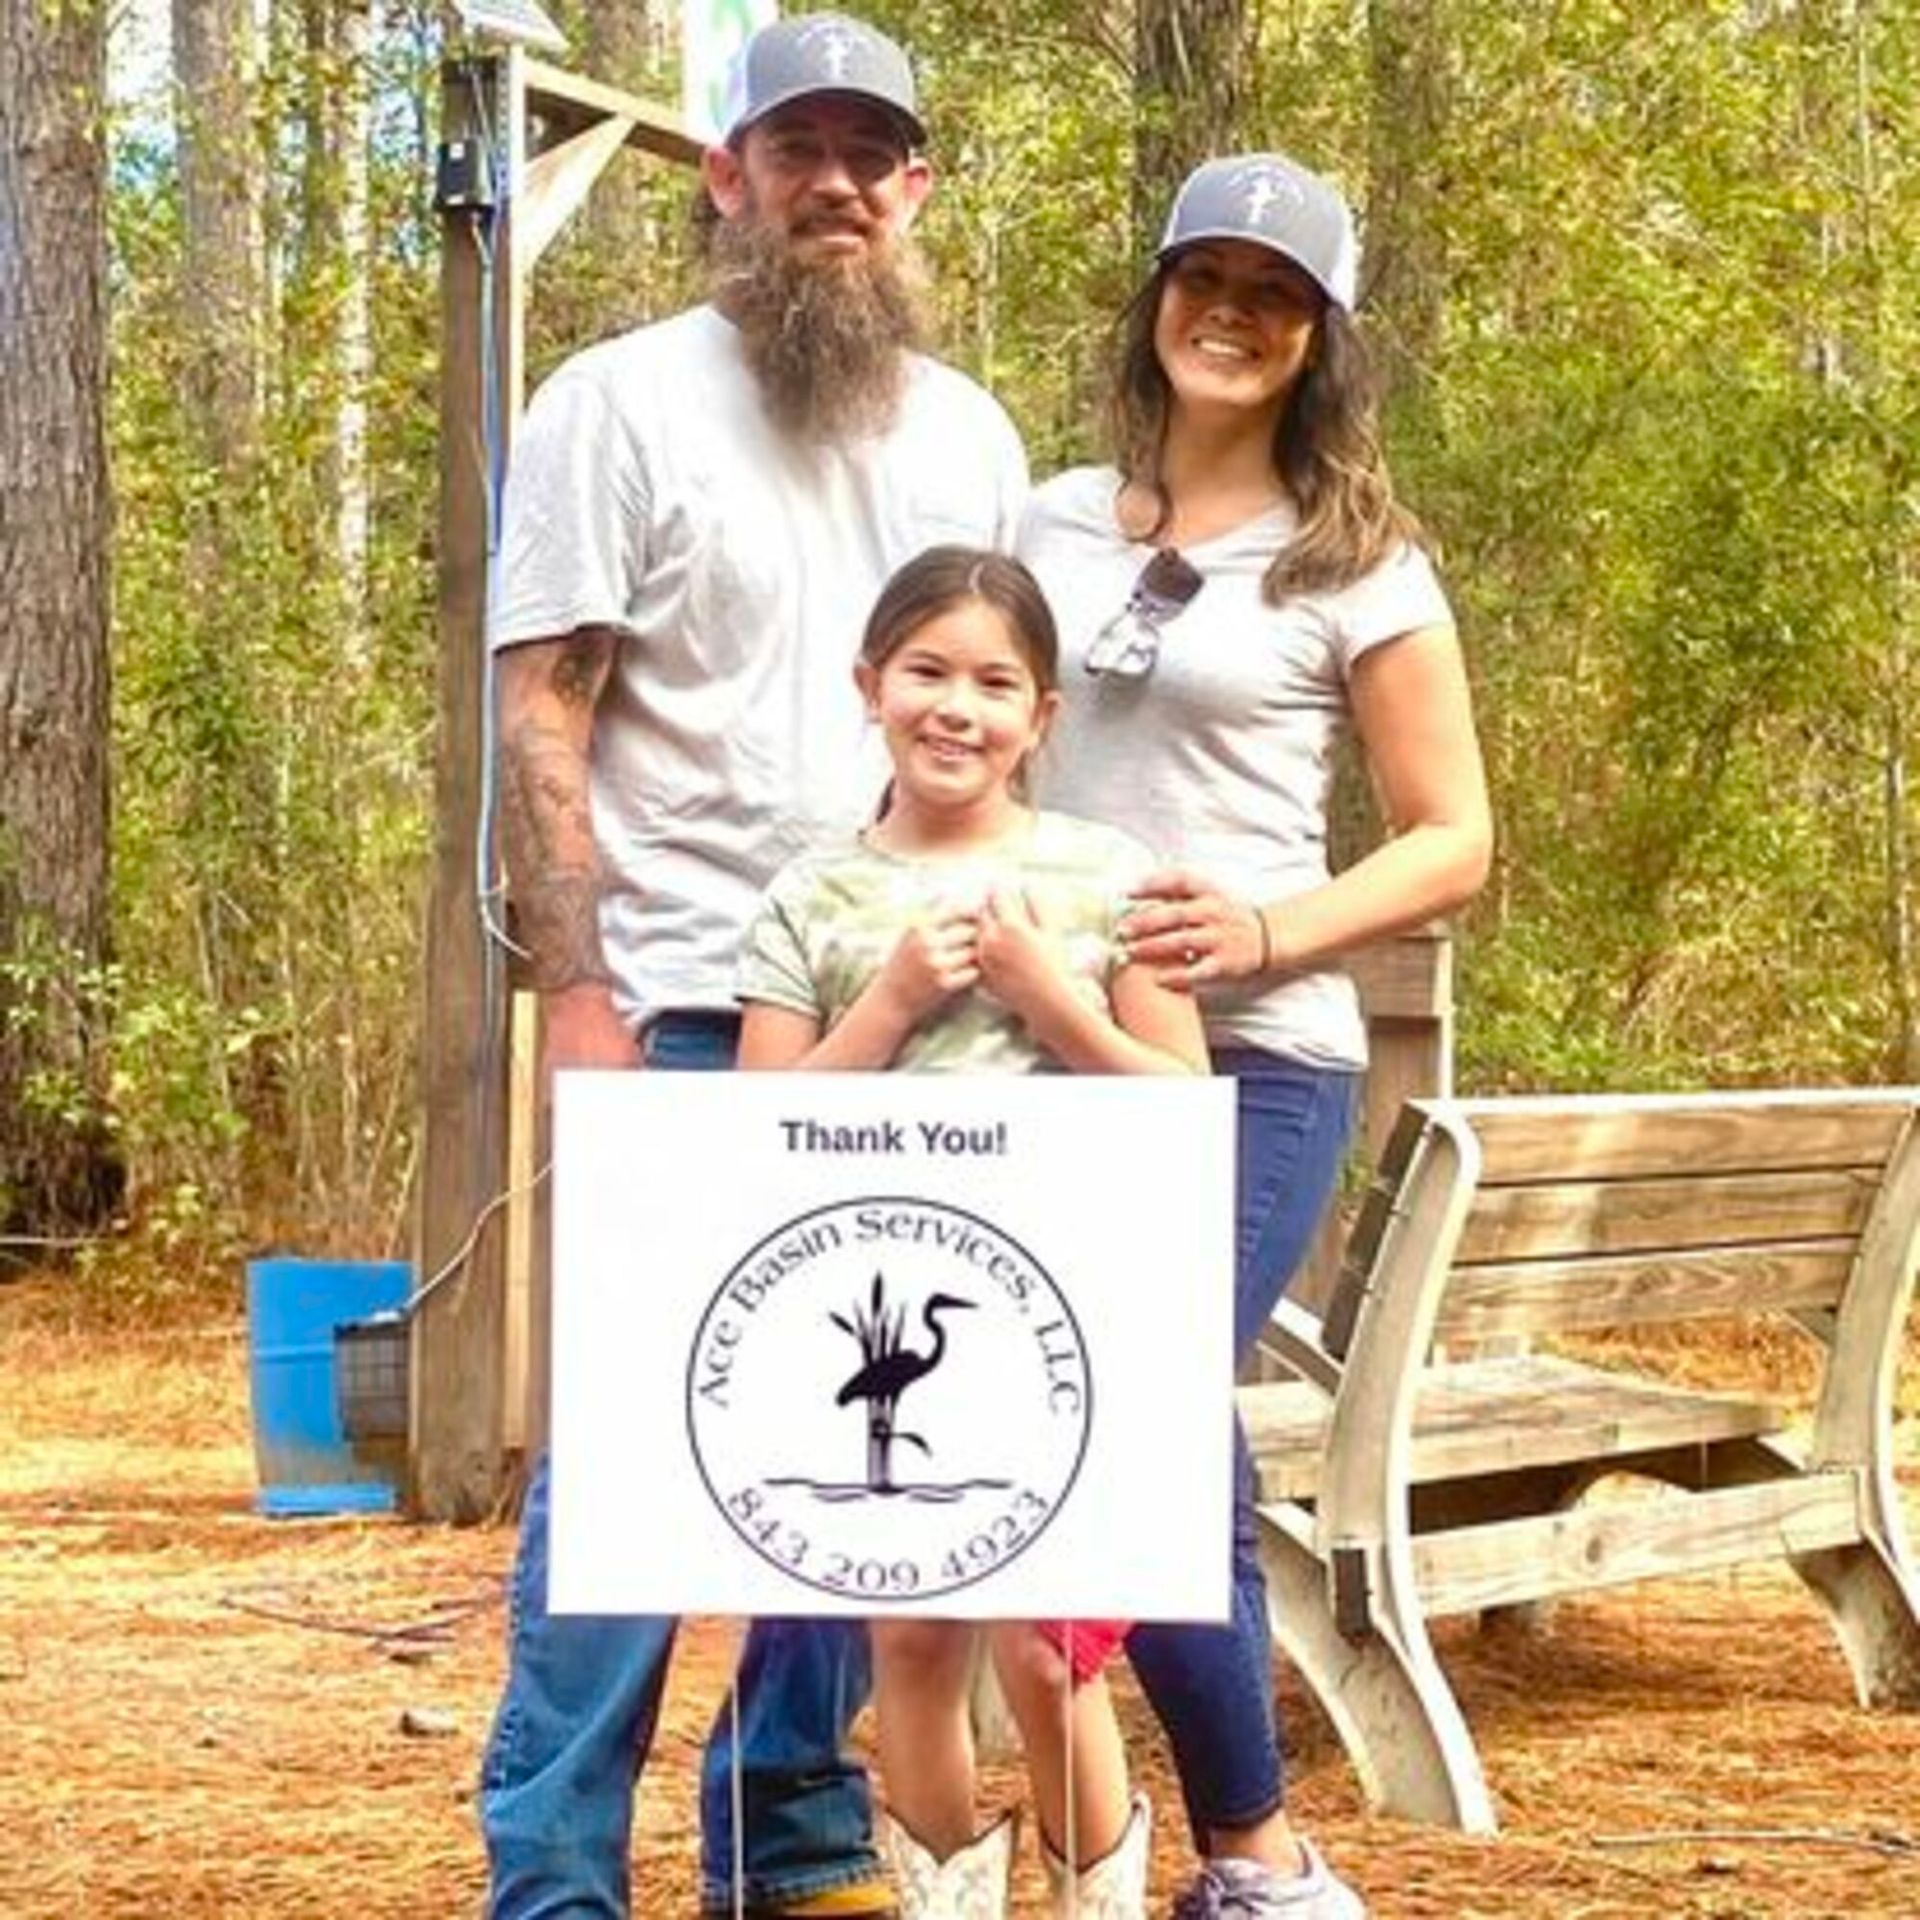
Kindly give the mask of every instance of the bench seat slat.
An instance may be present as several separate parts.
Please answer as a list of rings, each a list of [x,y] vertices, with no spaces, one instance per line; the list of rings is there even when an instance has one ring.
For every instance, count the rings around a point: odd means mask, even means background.
[[[1798,1312],[1835,1306],[1845,1293],[1856,1243],[1842,1240],[1782,1242],[1748,1248],[1708,1247],[1661,1254],[1491,1263],[1456,1271],[1441,1308],[1437,1326],[1441,1340],[1476,1341],[1492,1337],[1773,1312]]]
[[[1521,1098],[1457,1103],[1482,1144],[1484,1185],[1550,1177],[1574,1165],[1595,1178],[1627,1177],[1684,1168],[1692,1172],[1785,1171],[1882,1164],[1911,1109],[1906,1099],[1879,1094],[1738,1095],[1564,1099]]]
[[[1419,1485],[1465,1476],[1627,1455],[1777,1432],[1785,1423],[1781,1409],[1762,1401],[1676,1388],[1545,1354],[1525,1354],[1432,1367],[1423,1378],[1415,1415],[1410,1480]],[[1303,1382],[1277,1382],[1244,1387],[1238,1397],[1263,1501],[1311,1499],[1317,1491],[1329,1403],[1325,1395]]]
[[[1413,1546],[1415,1580],[1428,1616],[1451,1614],[1844,1546],[1858,1539],[1861,1525],[1856,1475],[1843,1470],[1702,1493],[1659,1494],[1647,1500],[1596,1505],[1415,1539]]]
[[[1487,1261],[1554,1258],[1565,1255],[1646,1252],[1857,1235],[1871,1206],[1879,1174],[1844,1169],[1809,1173],[1610,1181],[1578,1180],[1492,1189],[1483,1181],[1455,1257],[1455,1269]]]

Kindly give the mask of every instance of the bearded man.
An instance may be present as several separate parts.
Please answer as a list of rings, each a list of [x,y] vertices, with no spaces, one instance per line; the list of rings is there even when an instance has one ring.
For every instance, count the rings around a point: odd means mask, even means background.
[[[742,54],[728,135],[702,158],[710,216],[711,302],[579,353],[545,383],[523,421],[507,492],[496,645],[504,843],[517,924],[544,1012],[543,1088],[555,1067],[725,1068],[734,1057],[736,948],[765,881],[812,837],[871,814],[880,783],[850,668],[870,604],[893,569],[931,543],[1010,544],[1025,488],[1025,458],[1005,413],[978,387],[920,354],[908,231],[931,186],[910,70],[901,49],[863,23],[823,12],[765,27]],[[496,1917],[627,1913],[632,1794],[653,1733],[676,1622],[548,1615],[548,1483],[544,1460],[531,1478],[516,1569],[507,1681],[483,1768],[480,1800]],[[841,1742],[868,1689],[864,1629],[837,1622],[759,1621],[750,1630],[738,1678],[742,1875],[735,1908],[730,1715],[714,1730],[703,1771],[703,1906],[712,1913],[870,1920],[896,1911],[872,1849],[869,1787]]]

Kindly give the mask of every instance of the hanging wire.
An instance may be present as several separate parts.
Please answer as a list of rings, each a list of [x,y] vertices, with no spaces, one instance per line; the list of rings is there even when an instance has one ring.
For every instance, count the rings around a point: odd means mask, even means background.
[[[483,935],[489,943],[521,958],[528,957],[499,921],[495,908],[505,892],[498,875],[496,840],[498,800],[496,655],[492,632],[500,600],[501,539],[507,455],[505,423],[508,409],[498,336],[498,234],[509,215],[513,194],[509,131],[495,125],[488,96],[475,65],[467,68],[475,119],[487,159],[488,205],[479,211],[472,230],[480,268],[481,433],[483,462],[484,601],[488,630],[483,637],[482,688],[480,707],[480,801],[476,826],[473,882]],[[485,1033],[494,1033],[496,968],[483,967]]]

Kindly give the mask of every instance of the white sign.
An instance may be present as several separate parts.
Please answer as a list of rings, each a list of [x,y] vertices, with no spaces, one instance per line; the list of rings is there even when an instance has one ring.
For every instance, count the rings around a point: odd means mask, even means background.
[[[646,1073],[561,1074],[555,1095],[551,1607],[562,1613],[878,1614],[1224,1620],[1229,1609],[1233,1107],[1229,1082],[1182,1078]]]
[[[682,112],[687,131],[694,138],[710,142],[719,140],[726,124],[732,66],[753,34],[778,16],[777,0],[682,0]]]

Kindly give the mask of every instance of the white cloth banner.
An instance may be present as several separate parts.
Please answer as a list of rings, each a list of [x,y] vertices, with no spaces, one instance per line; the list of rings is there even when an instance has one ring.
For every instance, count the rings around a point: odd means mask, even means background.
[[[778,16],[776,0],[682,0],[682,107],[687,133],[708,143],[719,139],[726,116],[732,65],[753,34]]]
[[[1226,1619],[1229,1605],[1234,1110],[1230,1083],[1201,1079],[640,1072],[561,1074],[555,1093],[551,1606],[556,1612]]]

